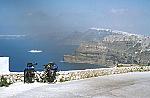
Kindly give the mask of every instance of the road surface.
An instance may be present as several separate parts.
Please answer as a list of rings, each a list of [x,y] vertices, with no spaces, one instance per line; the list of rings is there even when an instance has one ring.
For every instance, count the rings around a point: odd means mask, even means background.
[[[53,84],[48,84],[26,90],[19,93],[12,94],[8,92],[7,98],[150,98],[150,72],[135,72],[133,73],[129,73],[114,75],[104,76],[93,78],[81,80],[68,81],[68,82]],[[4,93],[2,97],[1,95],[0,97],[5,98]],[[28,88],[28,84],[26,87]]]

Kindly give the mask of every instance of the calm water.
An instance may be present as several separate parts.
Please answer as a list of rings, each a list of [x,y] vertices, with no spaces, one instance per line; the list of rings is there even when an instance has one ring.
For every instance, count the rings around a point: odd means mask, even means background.
[[[60,62],[61,61],[63,60],[63,55],[66,54],[72,54],[74,51],[78,46],[69,45],[65,45],[61,43],[58,44],[58,42],[51,41],[48,43],[44,42],[40,43],[36,42],[32,43],[33,42],[28,42],[28,40],[23,41],[11,40],[13,41],[7,40],[4,42],[0,42],[1,45],[0,50],[1,50],[0,53],[2,56],[9,56],[10,58],[10,71],[23,71],[26,66],[27,63],[30,62],[35,62],[39,64],[35,66],[36,70],[43,70],[43,65],[48,63],[49,62],[54,62],[59,66],[59,70],[78,70],[83,69],[98,68],[105,67],[100,65],[82,64],[72,64]],[[31,53],[27,52],[31,49],[39,49],[43,51],[42,53]],[[46,44],[43,44],[44,43]]]

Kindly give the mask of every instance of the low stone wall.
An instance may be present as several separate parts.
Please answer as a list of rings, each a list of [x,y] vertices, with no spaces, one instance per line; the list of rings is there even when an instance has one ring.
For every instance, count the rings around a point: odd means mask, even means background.
[[[24,80],[24,74],[22,73],[11,73],[7,74],[0,74],[0,80],[2,75],[3,76],[6,78],[7,78],[7,82],[11,83],[10,82],[12,83],[21,82],[25,81]]]
[[[118,74],[132,72],[139,72],[150,71],[150,66],[134,66],[130,67],[122,67],[106,68],[93,69],[81,70],[66,71],[62,71],[58,72],[58,75],[56,79],[57,82],[63,82],[73,80],[85,79],[86,78],[95,77],[107,75]],[[16,82],[23,82],[24,80],[24,74],[22,73],[11,73],[9,74],[4,74],[3,76],[8,79],[6,80],[9,82],[15,83]],[[41,73],[41,72],[37,74],[39,75],[43,74]],[[1,77],[3,75],[0,75],[0,79]]]
[[[57,82],[61,82],[73,80],[85,79],[86,78],[95,77],[107,75],[118,74],[132,72],[139,72],[150,71],[150,66],[140,66],[142,67],[138,66],[133,66],[135,67],[120,67],[108,68],[92,69],[83,70],[75,71],[63,72],[65,73],[61,72],[60,74],[57,78]]]

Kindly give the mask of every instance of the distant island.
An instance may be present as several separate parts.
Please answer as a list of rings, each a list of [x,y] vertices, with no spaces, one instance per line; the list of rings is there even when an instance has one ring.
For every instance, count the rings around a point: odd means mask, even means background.
[[[86,32],[88,33],[84,32],[84,33],[89,36],[81,35],[81,37],[84,36],[83,38],[86,38],[86,40],[83,39],[81,42],[79,46],[72,55],[64,55],[64,61],[71,63],[78,63],[97,64],[103,64],[109,67],[113,67],[119,64],[131,64],[146,65],[150,65],[150,37],[148,36],[141,35],[120,31],[108,29],[91,28]],[[91,38],[92,36],[92,40]]]

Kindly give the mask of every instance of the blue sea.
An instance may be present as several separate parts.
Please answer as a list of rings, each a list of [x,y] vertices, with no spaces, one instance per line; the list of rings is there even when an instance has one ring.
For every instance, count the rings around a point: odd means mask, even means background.
[[[20,72],[24,70],[26,66],[26,64],[30,62],[33,63],[37,63],[39,64],[35,66],[35,69],[41,71],[43,70],[43,65],[48,63],[49,62],[55,62],[58,66],[60,71],[61,70],[65,71],[68,70],[77,70],[86,69],[97,68],[106,67],[101,65],[82,64],[74,64],[63,62],[63,55],[66,54],[70,54],[74,53],[75,49],[79,46],[75,45],[66,45],[62,43],[64,42],[58,42],[54,40],[52,40],[48,42],[45,41],[43,42],[40,41],[38,42],[39,39],[35,41],[32,38],[32,41],[26,39],[24,40],[4,40],[0,42],[1,45],[0,50],[0,55],[3,56],[9,56],[10,58],[10,71]],[[32,49],[38,49],[44,51],[40,53],[33,53],[27,52]]]

